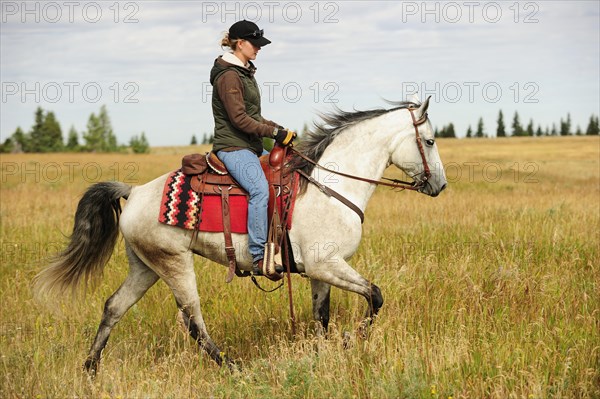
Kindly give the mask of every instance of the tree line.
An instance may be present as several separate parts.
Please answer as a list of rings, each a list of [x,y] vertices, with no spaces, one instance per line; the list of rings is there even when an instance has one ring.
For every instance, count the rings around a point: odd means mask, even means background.
[[[522,125],[518,112],[515,112],[509,131],[504,122],[504,116],[502,110],[500,110],[497,118],[495,135],[489,134],[486,130],[483,122],[483,118],[479,117],[475,132],[469,124],[466,134],[466,138],[502,137],[517,136],[557,136],[580,135],[599,135],[600,131],[599,124],[599,119],[597,115],[591,115],[586,129],[583,131],[579,125],[575,130],[572,124],[570,113],[568,113],[565,119],[561,118],[559,124],[553,123],[552,126],[547,126],[543,129],[538,123],[537,128],[531,118],[526,126]],[[449,123],[440,129],[435,128],[435,136],[453,138],[457,137],[453,123]]]
[[[128,145],[119,144],[113,130],[106,106],[102,105],[97,115],[93,113],[89,116],[86,128],[81,134],[81,142],[79,134],[72,125],[70,129],[65,143],[60,125],[53,111],[44,111],[41,107],[37,108],[34,114],[34,123],[28,132],[24,132],[20,127],[0,145],[0,152],[6,153],[31,152],[45,153],[50,152],[126,152],[130,149],[135,153],[148,153],[150,147],[144,132],[131,138]]]

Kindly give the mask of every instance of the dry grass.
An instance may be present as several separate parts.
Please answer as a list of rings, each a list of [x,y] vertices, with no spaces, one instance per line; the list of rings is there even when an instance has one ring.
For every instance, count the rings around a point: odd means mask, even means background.
[[[236,279],[232,285],[224,285],[225,269],[197,257],[196,262],[203,312],[213,338],[246,367],[240,374],[218,369],[176,325],[176,307],[167,286],[159,282],[124,318],[111,335],[97,380],[90,382],[81,367],[96,330],[104,301],[118,286],[128,270],[120,242],[98,290],[77,303],[41,304],[31,299],[30,282],[50,254],[60,249],[71,228],[77,200],[89,183],[117,178],[138,185],[179,166],[181,156],[193,148],[161,148],[148,155],[96,155],[92,154],[2,155],[2,183],[0,202],[2,261],[0,266],[1,312],[0,344],[1,398],[73,397],[128,398],[235,397],[356,397],[495,398],[600,397],[600,237],[600,142],[597,137],[487,140],[439,140],[440,152],[448,170],[449,188],[438,198],[378,189],[368,209],[362,245],[352,262],[358,270],[381,287],[386,302],[366,342],[353,337],[353,347],[343,350],[341,332],[355,330],[366,305],[360,297],[337,290],[332,291],[332,332],[328,341],[312,336],[310,290],[306,280],[294,277],[295,301],[300,334],[291,338],[284,291],[266,295],[255,289],[248,280]]]

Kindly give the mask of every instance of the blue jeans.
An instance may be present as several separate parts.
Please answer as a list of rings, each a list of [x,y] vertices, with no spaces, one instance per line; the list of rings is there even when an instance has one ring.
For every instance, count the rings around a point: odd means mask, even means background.
[[[261,167],[260,162],[257,156],[253,151],[244,149],[229,152],[223,151],[217,152],[217,156],[225,165],[232,176],[249,195],[248,210],[248,231],[249,251],[254,262],[258,261],[264,257],[264,251],[268,230],[268,217],[267,212],[268,206],[269,192],[268,183]]]

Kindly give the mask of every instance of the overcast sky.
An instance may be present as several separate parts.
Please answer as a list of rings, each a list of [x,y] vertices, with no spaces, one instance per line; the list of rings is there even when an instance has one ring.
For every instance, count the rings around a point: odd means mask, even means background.
[[[244,2],[156,1],[37,2],[1,1],[1,72],[2,90],[0,128],[2,141],[20,127],[27,132],[32,126],[35,107],[54,111],[66,136],[71,125],[81,134],[91,113],[106,105],[119,143],[127,143],[131,137],[144,131],[151,145],[188,145],[193,134],[200,138],[213,130],[208,74],[215,58],[222,53],[219,43],[223,32],[238,19],[253,20],[273,43],[261,49],[255,64],[258,68],[256,77],[262,90],[262,115],[292,129],[299,129],[317,119],[317,113],[334,109],[365,109],[386,106],[383,99],[402,100],[416,90],[422,98],[431,94],[430,118],[437,128],[453,122],[460,136],[482,116],[487,133],[495,134],[498,111],[502,109],[508,127],[516,110],[525,126],[530,118],[544,129],[570,113],[574,127],[586,128],[590,115],[600,113],[600,52],[599,1],[459,1],[455,2],[389,1],[314,1],[298,2],[270,1]]]

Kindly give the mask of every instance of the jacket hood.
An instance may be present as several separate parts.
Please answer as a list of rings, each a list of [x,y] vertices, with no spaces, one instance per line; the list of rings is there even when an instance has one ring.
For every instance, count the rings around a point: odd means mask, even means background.
[[[221,73],[230,68],[234,68],[249,76],[253,76],[256,70],[256,69],[253,63],[249,61],[249,67],[247,68],[226,62],[221,55],[215,61],[213,66],[210,72],[210,82],[212,86],[215,80]]]

